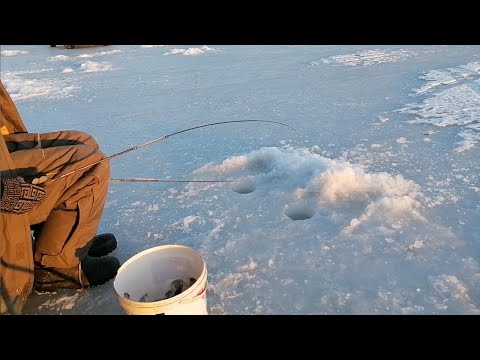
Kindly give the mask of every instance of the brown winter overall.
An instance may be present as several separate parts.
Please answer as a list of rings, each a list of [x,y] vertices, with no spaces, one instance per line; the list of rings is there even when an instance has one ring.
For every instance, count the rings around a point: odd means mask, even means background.
[[[39,134],[11,132],[3,136],[18,176],[31,176],[31,171],[48,174],[48,180],[45,184],[46,195],[42,202],[28,212],[28,220],[30,225],[40,224],[34,246],[34,260],[43,266],[59,268],[70,268],[75,266],[87,255],[89,243],[96,234],[102,214],[107,194],[110,169],[108,160],[55,181],[48,181],[66,173],[107,157],[99,149],[98,143],[89,135],[78,131],[63,131]],[[15,107],[5,90],[0,82],[1,90],[1,107]],[[5,125],[10,130],[9,122],[15,123],[16,119],[11,119],[4,113],[3,120],[0,116],[0,127]]]

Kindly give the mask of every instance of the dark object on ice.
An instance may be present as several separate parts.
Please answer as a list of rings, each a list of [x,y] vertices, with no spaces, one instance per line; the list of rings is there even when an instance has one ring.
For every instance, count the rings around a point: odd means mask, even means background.
[[[67,49],[75,49],[77,47],[90,47],[105,46],[109,46],[107,45],[65,45],[63,46]],[[50,45],[50,47],[55,47],[58,45]]]
[[[124,298],[128,299],[129,301],[130,297],[130,294],[126,292],[124,294]]]
[[[74,49],[75,47],[75,45],[65,45],[63,46],[67,49]],[[55,47],[58,45],[50,45],[50,47]]]

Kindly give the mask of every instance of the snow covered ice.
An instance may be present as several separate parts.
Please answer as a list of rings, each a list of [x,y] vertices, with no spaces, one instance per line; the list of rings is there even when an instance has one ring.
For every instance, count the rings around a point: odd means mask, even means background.
[[[31,133],[73,128],[93,134],[108,155],[176,131],[211,122],[248,119],[279,120],[297,129],[301,136],[283,126],[263,123],[225,124],[184,133],[111,160],[112,178],[208,179],[233,181],[228,183],[112,183],[99,231],[115,233],[120,244],[113,254],[123,262],[144,249],[159,245],[178,244],[192,247],[205,258],[208,268],[207,306],[209,314],[480,314],[480,46],[233,46],[209,45],[135,45],[66,50],[62,47],[34,46],[1,46],[1,76]],[[32,294],[24,310],[29,314],[122,314],[110,283],[84,291],[59,291],[53,294]]]

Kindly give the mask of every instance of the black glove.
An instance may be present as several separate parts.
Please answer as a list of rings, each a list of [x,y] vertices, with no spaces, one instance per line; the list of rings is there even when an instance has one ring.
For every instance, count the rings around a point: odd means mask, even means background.
[[[31,209],[43,199],[46,193],[43,187],[27,183],[22,177],[15,177],[13,178],[1,178],[1,192],[0,211],[9,214],[22,214],[29,211]]]

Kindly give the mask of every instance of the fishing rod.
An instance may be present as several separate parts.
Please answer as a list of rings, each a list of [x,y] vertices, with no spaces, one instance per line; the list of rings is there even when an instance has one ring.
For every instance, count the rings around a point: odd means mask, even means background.
[[[104,161],[106,161],[152,144],[179,134],[201,128],[222,124],[234,123],[255,122],[273,123],[281,125],[287,127],[292,130],[299,135],[298,131],[292,127],[284,123],[277,121],[269,120],[265,120],[247,119],[245,120],[235,120],[210,123],[192,127],[169,134],[161,136],[149,141],[144,143],[116,153],[87,165],[86,165],[57,177],[49,180],[40,180],[40,182],[49,181],[53,182],[61,179],[65,177],[73,174],[79,171],[84,170]],[[45,175],[53,175],[57,173],[48,173]]]
[[[137,178],[121,179],[113,178],[108,180],[111,182],[117,183],[126,182],[147,182],[170,183],[229,183],[234,182],[236,181],[224,180],[184,180],[166,179],[144,178]]]

